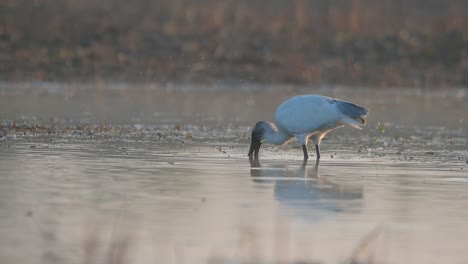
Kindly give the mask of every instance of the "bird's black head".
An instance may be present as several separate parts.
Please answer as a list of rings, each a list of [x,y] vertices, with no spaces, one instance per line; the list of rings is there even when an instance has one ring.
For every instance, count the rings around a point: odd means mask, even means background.
[[[263,137],[265,131],[264,126],[264,121],[259,121],[255,126],[252,131],[251,136],[251,144],[248,156],[252,156],[253,155],[257,157],[258,155],[261,144],[264,138]]]

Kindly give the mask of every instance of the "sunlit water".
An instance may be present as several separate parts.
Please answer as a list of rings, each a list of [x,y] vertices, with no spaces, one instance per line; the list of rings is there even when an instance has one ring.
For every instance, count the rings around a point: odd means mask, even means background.
[[[465,263],[468,258],[468,144],[464,113],[467,108],[464,90],[423,94],[406,90],[383,93],[361,91],[291,88],[267,90],[264,95],[258,90],[240,89],[144,90],[134,91],[129,87],[92,93],[82,88],[59,87],[57,92],[42,87],[18,89],[3,87],[0,105],[2,122],[40,122],[58,127],[84,123],[97,124],[104,122],[137,129],[134,135],[123,135],[121,130],[98,135],[66,133],[54,135],[4,134],[0,143],[0,263],[294,263],[302,261],[309,263]],[[313,156],[308,164],[302,164],[302,152],[294,141],[288,146],[262,148],[260,160],[249,160],[247,156],[249,127],[258,119],[270,119],[278,102],[292,94],[306,92],[328,94],[364,104],[372,110],[365,131],[346,129],[332,133],[322,144],[323,159],[316,169]]]

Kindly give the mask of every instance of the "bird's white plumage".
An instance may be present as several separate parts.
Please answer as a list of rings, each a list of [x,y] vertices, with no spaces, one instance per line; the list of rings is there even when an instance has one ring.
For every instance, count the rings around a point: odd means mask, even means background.
[[[294,135],[309,133],[319,130],[320,128],[328,125],[331,126],[342,120],[343,114],[338,109],[333,99],[328,97],[316,95],[302,95],[290,98],[281,104],[276,111],[275,116],[276,124],[280,126],[291,134]]]
[[[367,109],[358,105],[348,102],[324,96],[316,95],[299,95],[291,98],[282,103],[277,109],[275,115],[275,124],[265,121],[258,122],[252,131],[251,145],[248,156],[258,156],[261,143],[265,140],[273,144],[285,144],[295,137],[302,146],[305,161],[308,159],[307,145],[310,138],[316,146],[317,162],[320,158],[319,146],[322,138],[329,132],[337,128],[347,125],[360,129],[360,126],[365,124],[364,117],[369,113]]]

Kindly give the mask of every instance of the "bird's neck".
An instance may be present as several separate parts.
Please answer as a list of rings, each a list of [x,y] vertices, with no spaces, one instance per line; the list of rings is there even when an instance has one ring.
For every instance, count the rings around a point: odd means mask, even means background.
[[[264,139],[273,144],[280,145],[284,144],[292,138],[292,135],[287,132],[279,126],[277,126],[274,124],[269,122],[265,122],[265,126],[264,127],[265,131],[263,137],[264,135]]]

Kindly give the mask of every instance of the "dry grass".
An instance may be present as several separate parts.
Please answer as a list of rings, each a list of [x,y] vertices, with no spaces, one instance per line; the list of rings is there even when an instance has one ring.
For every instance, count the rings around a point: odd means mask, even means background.
[[[0,80],[98,80],[103,79],[139,81],[182,81],[209,82],[219,80],[232,80],[267,82],[333,83],[413,86],[468,85],[468,60],[466,47],[468,40],[468,5],[466,1],[457,0],[445,1],[399,0],[307,1],[303,0],[287,1],[235,1],[191,0],[163,1],[138,0],[131,3],[121,0],[87,1],[38,0],[34,1],[3,1],[0,5],[3,22],[0,27],[0,47],[3,51]]]

